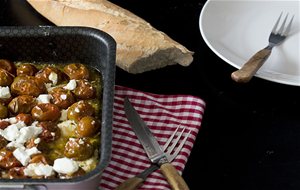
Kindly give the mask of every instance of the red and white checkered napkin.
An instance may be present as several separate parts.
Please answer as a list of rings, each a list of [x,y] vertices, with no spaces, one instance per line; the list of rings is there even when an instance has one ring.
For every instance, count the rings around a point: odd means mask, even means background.
[[[133,131],[130,126],[125,115],[123,105],[125,96],[127,96],[156,138],[161,146],[163,145],[179,125],[183,126],[192,131],[182,150],[172,163],[180,173],[182,172],[188,159],[192,148],[200,127],[205,106],[205,102],[198,97],[186,95],[160,95],[148,93],[120,86],[115,86],[115,92],[114,107],[113,130],[112,155],[111,162],[102,175],[100,189],[109,190],[116,188],[121,183],[127,179],[133,177],[149,167],[151,163]],[[163,175],[157,170],[151,174],[140,188],[140,190],[165,190],[170,189],[170,187]]]

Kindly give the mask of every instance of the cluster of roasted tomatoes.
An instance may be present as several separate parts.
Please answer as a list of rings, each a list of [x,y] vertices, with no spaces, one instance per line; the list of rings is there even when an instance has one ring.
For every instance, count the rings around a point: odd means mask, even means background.
[[[32,155],[29,163],[40,162],[51,165],[56,157],[63,156],[78,161],[82,161],[92,157],[97,148],[91,139],[100,133],[100,124],[99,117],[96,113],[98,104],[91,100],[99,99],[99,93],[98,88],[101,88],[99,83],[95,83],[95,76],[91,74],[91,68],[79,63],[63,64],[48,64],[41,65],[29,63],[14,63],[5,59],[0,59],[0,88],[9,88],[0,92],[0,129],[3,130],[11,124],[6,118],[14,118],[18,121],[22,121],[28,126],[37,121],[37,127],[42,127],[42,131],[38,136],[40,143],[35,143],[33,138],[29,140],[23,145],[27,148],[37,146],[41,153]],[[0,136],[0,171],[5,171],[10,178],[22,178],[26,177],[22,172],[23,167],[17,159],[13,155],[14,148],[9,148],[6,146],[9,142],[4,137]],[[60,140],[61,145],[54,142],[61,138],[62,132],[58,124],[67,120],[71,120],[75,125],[74,130],[70,132],[64,140]],[[82,175],[85,171],[81,169],[72,175]],[[60,146],[62,151],[55,150],[55,146]]]

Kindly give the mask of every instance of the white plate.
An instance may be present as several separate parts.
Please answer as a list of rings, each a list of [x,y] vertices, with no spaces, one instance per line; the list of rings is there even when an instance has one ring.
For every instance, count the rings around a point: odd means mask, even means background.
[[[255,53],[259,50],[267,46],[269,35],[275,23],[281,12],[285,14],[289,12],[289,17],[295,15],[289,37],[281,45],[274,48],[270,57],[260,69],[255,76],[272,81],[285,84],[300,86],[300,37],[300,20],[299,16],[300,6],[300,0],[293,0],[291,1],[283,0],[208,0],[202,10],[200,15],[199,24],[201,33],[203,38],[212,51],[225,61],[234,67],[239,68]]]

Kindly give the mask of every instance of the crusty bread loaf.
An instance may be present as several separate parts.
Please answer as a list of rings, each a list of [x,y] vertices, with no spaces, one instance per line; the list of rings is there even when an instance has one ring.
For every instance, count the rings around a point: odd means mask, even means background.
[[[106,32],[112,36],[117,41],[117,51],[116,64],[121,68],[131,73],[140,73],[151,70],[178,63],[179,65],[187,66],[193,61],[193,53],[180,44],[173,40],[164,33],[152,27],[148,22],[128,11],[106,0],[27,0],[39,13],[58,26],[84,26],[96,28]]]

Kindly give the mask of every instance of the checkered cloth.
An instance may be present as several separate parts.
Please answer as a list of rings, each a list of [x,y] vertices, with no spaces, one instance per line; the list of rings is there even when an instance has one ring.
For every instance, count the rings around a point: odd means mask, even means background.
[[[100,189],[107,190],[111,190],[115,188],[120,184],[127,179],[135,176],[151,165],[151,163],[133,131],[130,126],[126,118],[123,105],[125,96],[127,96],[137,111],[155,136],[162,147],[166,141],[179,125],[184,126],[191,131],[187,141],[178,155],[172,162],[181,175],[189,156],[200,127],[205,106],[205,102],[198,97],[187,95],[161,95],[143,92],[136,90],[116,85],[115,90],[114,107],[113,130],[112,155],[110,163],[102,175]],[[142,190],[168,190],[170,187],[165,178],[158,169],[151,174],[139,189]]]

